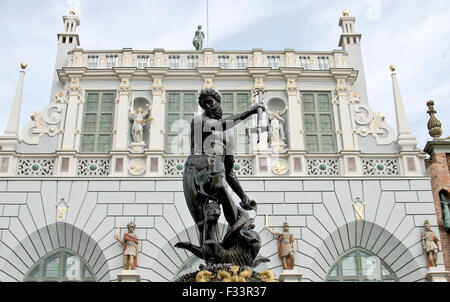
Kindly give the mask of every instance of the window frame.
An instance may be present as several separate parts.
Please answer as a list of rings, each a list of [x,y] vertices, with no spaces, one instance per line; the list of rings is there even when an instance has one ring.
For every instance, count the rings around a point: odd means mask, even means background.
[[[116,91],[112,90],[104,91],[98,91],[95,90],[91,91],[85,91],[85,98],[83,114],[81,126],[81,132],[80,139],[79,152],[83,154],[109,154],[112,148],[114,123],[115,113],[115,102],[117,95]],[[88,94],[98,94],[97,108],[96,110],[88,109]],[[109,137],[109,147],[107,151],[99,150],[99,141],[101,137],[106,135],[110,136]],[[103,105],[104,95],[112,93],[113,99],[112,106],[110,110],[104,110]],[[86,124],[88,115],[93,115],[94,113],[96,116],[96,126],[95,130],[90,129],[86,130]],[[103,130],[101,127],[102,116],[111,115],[111,127],[107,130]],[[89,135],[94,136],[93,151],[87,151],[85,148],[85,136]]]
[[[365,249],[357,247],[350,250],[345,253],[334,262],[327,273],[325,281],[328,282],[386,282],[392,281],[395,282],[399,282],[398,278],[392,270],[380,257],[373,253]],[[380,275],[381,279],[379,280],[367,280],[366,276],[363,276],[362,273],[361,252],[378,258],[379,262]],[[342,270],[342,260],[349,256],[352,252],[356,254],[356,264],[357,274],[354,276],[344,276]],[[337,266],[337,276],[329,276],[333,271]],[[383,277],[383,267],[389,272],[389,275]]]
[[[164,121],[164,142],[163,142],[165,153],[170,155],[185,154],[183,153],[177,153],[171,152],[171,148],[169,148],[168,142],[168,138],[173,135],[177,136],[180,135],[180,131],[171,131],[168,124],[169,120],[169,114],[178,114],[178,120],[183,120],[183,116],[186,114],[193,114],[194,118],[199,112],[199,106],[197,101],[198,99],[198,90],[192,90],[190,91],[186,90],[176,90],[172,91],[166,91],[165,97],[166,101]],[[185,95],[191,95],[191,93],[194,97],[194,112],[186,111],[183,105]],[[170,111],[169,104],[170,101],[169,98],[171,94],[179,94],[180,98],[178,106],[178,111]],[[188,134],[184,134],[188,136],[188,141],[190,141],[189,133],[191,128],[189,128]],[[189,149],[188,153],[190,153],[190,142],[189,145]],[[191,120],[187,122],[191,125]]]
[[[336,153],[338,148],[336,130],[336,123],[332,99],[332,93],[329,91],[301,91],[301,96],[302,104],[301,108],[302,112],[302,120],[303,126],[305,151],[309,154],[323,154]],[[321,122],[321,117],[327,115],[330,117],[331,125],[331,130],[323,130],[320,128]],[[305,95],[313,95],[314,110],[305,110]],[[314,115],[315,123],[315,131],[307,130],[306,117],[308,115]],[[317,141],[317,150],[311,151],[308,147],[308,135],[316,137]],[[320,99],[320,95],[327,95],[329,107],[329,111],[321,110]],[[331,136],[332,138],[333,146],[332,150],[324,150],[325,143],[324,136]]]
[[[97,278],[89,264],[85,261],[83,257],[74,252],[64,248],[62,248],[54,251],[39,259],[29,270],[25,276],[23,281],[26,282],[97,282]],[[66,255],[71,256],[76,256],[80,261],[80,280],[71,280],[67,279],[64,275],[64,270]],[[44,277],[44,269],[47,260],[53,257],[59,254],[59,268],[58,272],[60,273],[60,277]],[[85,268],[87,268],[92,278],[85,278],[84,274]],[[30,276],[38,267],[38,277],[30,277]]]
[[[251,106],[251,102],[252,98],[251,91],[241,90],[226,90],[222,91],[218,91],[221,97],[221,105],[223,112],[223,117],[230,115],[231,116],[240,113],[244,110],[246,110]],[[239,127],[244,127],[244,129],[251,126],[251,117],[246,120],[241,122],[237,127],[230,130],[233,140],[233,152],[237,155],[247,155],[252,154],[253,150],[253,143],[252,136],[246,136],[245,131],[240,131]],[[231,110],[226,110],[224,107],[224,94],[233,94],[233,106]],[[247,94],[247,105],[245,109],[239,109],[238,100],[238,94]],[[246,140],[245,148],[244,152],[238,152],[238,136],[245,136]]]

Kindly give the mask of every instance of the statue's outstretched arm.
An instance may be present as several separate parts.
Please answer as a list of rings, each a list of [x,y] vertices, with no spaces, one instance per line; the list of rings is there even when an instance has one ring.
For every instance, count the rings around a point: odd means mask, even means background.
[[[257,113],[258,108],[263,108],[261,109],[265,110],[265,108],[263,104],[257,104],[254,105],[247,110],[241,113],[239,113],[228,118],[224,119],[221,120],[222,126],[224,131],[232,128],[252,115]]]

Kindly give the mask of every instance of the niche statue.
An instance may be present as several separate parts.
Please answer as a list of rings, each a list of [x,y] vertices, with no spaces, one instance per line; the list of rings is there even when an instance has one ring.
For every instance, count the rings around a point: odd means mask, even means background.
[[[248,211],[255,210],[257,206],[255,201],[250,199],[242,188],[233,170],[234,165],[233,148],[231,137],[229,130],[258,111],[258,108],[265,110],[264,105],[257,104],[243,112],[222,120],[221,97],[216,90],[208,88],[201,91],[198,99],[199,104],[204,110],[204,114],[193,117],[190,128],[191,154],[186,160],[183,178],[183,185],[185,198],[187,206],[199,232],[199,247],[187,242],[178,242],[175,247],[186,249],[205,261],[208,267],[226,264],[241,266],[255,267],[262,262],[268,262],[267,258],[257,257],[261,244],[260,235],[254,231],[254,219],[249,217]],[[222,211],[229,226],[224,237],[220,240],[218,230],[218,220],[221,215]],[[229,185],[241,200],[240,206],[236,205],[227,189]]]
[[[149,104],[146,105],[146,110],[145,110],[141,107],[139,107],[135,112],[132,108],[130,109],[129,110],[129,118],[133,123],[132,129],[132,133],[133,143],[137,144],[141,144],[144,142],[143,131],[144,127],[146,123],[146,119],[149,115],[151,111],[151,108]]]

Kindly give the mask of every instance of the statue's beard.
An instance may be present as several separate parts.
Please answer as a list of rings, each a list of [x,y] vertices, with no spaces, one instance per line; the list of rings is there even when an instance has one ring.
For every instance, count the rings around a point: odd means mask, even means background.
[[[206,115],[211,118],[215,119],[220,120],[222,119],[223,111],[221,107],[215,107],[211,108],[208,108],[206,111]]]

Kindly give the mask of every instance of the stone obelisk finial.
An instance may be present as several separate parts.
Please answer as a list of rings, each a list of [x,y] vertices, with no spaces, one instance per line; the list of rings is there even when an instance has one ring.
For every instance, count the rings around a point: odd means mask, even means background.
[[[427,102],[428,110],[427,112],[430,116],[430,118],[427,125],[429,131],[429,135],[434,139],[438,139],[442,134],[441,122],[437,118],[435,115],[436,111],[434,108],[434,101],[431,100]]]

